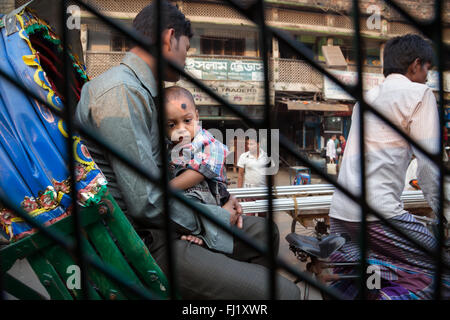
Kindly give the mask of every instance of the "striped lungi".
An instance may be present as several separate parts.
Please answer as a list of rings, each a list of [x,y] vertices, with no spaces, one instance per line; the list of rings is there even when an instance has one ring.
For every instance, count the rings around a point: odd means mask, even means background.
[[[380,289],[370,289],[368,299],[393,300],[420,299],[432,299],[434,291],[433,277],[435,270],[435,263],[432,257],[419,248],[410,241],[405,239],[392,229],[379,221],[367,222],[368,247],[367,258],[368,265],[376,265],[380,275]],[[330,218],[331,233],[346,233],[352,238],[329,258],[333,262],[355,262],[360,260],[359,239],[360,224],[356,222],[348,222]],[[393,223],[404,232],[430,250],[437,249],[437,241],[424,224],[416,220],[413,215],[406,213],[389,219]],[[343,280],[335,281],[331,285],[349,299],[355,299],[358,294],[359,279],[355,280]],[[444,268],[444,273],[442,277],[443,288],[442,292],[445,299],[450,299],[450,270]],[[355,274],[359,271],[355,267],[337,267],[333,269],[335,274]],[[444,257],[445,264],[450,265],[450,258],[447,253]],[[368,276],[372,275],[368,271]]]

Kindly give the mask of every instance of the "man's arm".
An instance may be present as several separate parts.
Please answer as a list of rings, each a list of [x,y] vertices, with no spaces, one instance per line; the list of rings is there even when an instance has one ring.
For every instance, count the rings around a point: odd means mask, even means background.
[[[437,153],[439,150],[439,119],[438,110],[435,97],[431,89],[427,89],[421,102],[416,107],[410,119],[410,137],[420,145],[427,151],[431,153]],[[412,149],[417,159],[417,176],[420,187],[422,190],[425,198],[435,213],[438,213],[439,197],[439,171],[436,165],[422,153],[415,148]]]
[[[239,167],[238,172],[238,181],[237,186],[238,188],[242,188],[243,187],[243,183],[244,177],[245,169],[241,167]]]
[[[176,189],[185,190],[194,186],[198,184],[206,178],[200,173],[196,171],[191,169],[184,170],[181,174],[174,178],[170,181],[170,185],[171,187]]]

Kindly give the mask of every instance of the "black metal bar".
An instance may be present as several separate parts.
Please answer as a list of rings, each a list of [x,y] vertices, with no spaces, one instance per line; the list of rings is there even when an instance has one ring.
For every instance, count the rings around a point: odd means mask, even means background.
[[[288,45],[315,69],[326,76],[332,81],[338,85],[349,94],[353,96],[358,96],[355,87],[341,83],[336,77],[321,67],[318,63],[311,59],[311,54],[307,53],[300,43],[290,38],[290,35],[281,30],[267,26],[266,30],[269,36],[273,36],[280,40],[280,39]],[[251,127],[261,128],[264,122],[251,119],[244,113],[204,85],[199,81],[188,74],[182,69],[168,59],[168,67],[174,69],[191,82],[195,84],[209,95],[229,109],[235,114],[242,118],[245,124]],[[97,17],[103,22],[109,25],[118,31],[128,36],[137,44],[149,50],[149,53],[155,55],[155,48],[137,34],[132,30],[128,30],[113,20],[104,16],[100,13],[92,6],[79,0],[72,0],[79,4]],[[372,107],[366,102],[369,111],[376,115],[380,119],[389,125],[401,136],[415,147],[415,148],[437,164],[439,161],[438,155],[433,155],[412,139],[394,124],[390,122],[387,118]],[[243,14],[255,23],[255,19],[249,11],[244,9],[233,0],[226,0],[233,8]],[[450,174],[450,170],[444,168],[446,174]]]
[[[269,57],[268,52],[268,44],[267,42],[272,40],[272,38],[266,38],[265,8],[263,0],[258,0],[254,5],[259,21],[259,44],[260,42],[264,71],[264,94],[265,108],[264,121],[268,133],[267,140],[267,154],[269,159],[272,160],[266,165],[271,168],[273,156],[271,140],[272,131],[271,110],[269,79],[269,68],[268,61]],[[269,253],[270,270],[269,279],[269,296],[271,300],[276,300],[276,274],[275,251],[275,247],[273,242],[274,234],[273,207],[273,192],[272,188],[273,184],[273,175],[269,173],[266,177],[268,188],[268,210],[266,219],[267,221],[267,246]]]
[[[162,50],[163,44],[162,33],[164,29],[165,18],[161,0],[156,0],[157,15],[156,20],[157,25],[156,46],[158,48],[156,57],[157,65],[157,85],[158,95],[156,98],[157,104],[159,132],[160,154],[160,159],[162,164],[161,171],[161,179],[163,198],[164,217],[165,227],[165,236],[167,244],[168,266],[168,271],[169,293],[172,300],[176,299],[176,269],[174,261],[174,257],[172,236],[172,227],[170,218],[171,206],[169,205],[170,195],[168,191],[168,162],[165,138],[166,119],[165,110],[164,76],[166,68],[166,62],[163,56]]]
[[[72,200],[72,213],[74,225],[75,245],[75,262],[80,266],[81,287],[81,299],[89,299],[89,294],[87,276],[87,270],[82,247],[81,234],[81,224],[79,216],[78,200],[76,186],[75,162],[74,139],[73,141],[74,130],[72,120],[72,106],[71,108],[72,95],[70,87],[71,79],[69,67],[72,63],[68,53],[69,35],[67,29],[68,14],[67,13],[67,0],[60,0],[60,14],[62,31],[61,38],[61,42],[63,49],[63,87],[62,92],[64,99],[64,118],[67,129],[67,154],[70,183],[70,196]]]
[[[101,139],[97,134],[86,128],[76,123],[75,124],[78,130],[97,143],[102,147],[108,150],[117,158],[130,166],[134,170],[148,179],[156,185],[159,185],[159,178],[150,173],[138,163],[129,159],[118,151],[117,149]],[[227,226],[220,225],[221,223],[211,217],[200,208],[188,200],[182,195],[172,191],[174,196],[182,202],[208,218],[216,224],[234,234],[240,239],[263,254],[266,252],[250,241],[252,239],[247,239],[245,234],[241,233],[239,229],[231,229]],[[278,259],[277,262],[280,266],[292,274],[306,281],[320,290],[327,293],[330,296],[339,299],[338,295],[332,291],[326,291],[330,288],[323,287],[321,283],[316,282],[312,279],[308,278],[308,275],[301,273]],[[32,92],[0,70],[0,75],[2,76],[26,93],[47,107],[55,113],[60,115],[61,112]],[[27,222],[36,227],[36,223],[28,217]],[[39,229],[48,234],[48,231],[44,228],[38,226]],[[429,254],[429,252],[422,248],[421,244],[416,243],[417,246]],[[334,182],[325,175],[323,176],[331,181],[329,182]],[[302,157],[298,154],[296,154],[298,158]],[[406,234],[405,237],[409,237]]]
[[[300,43],[290,38],[290,35],[281,30],[267,26],[267,36],[273,36],[280,39],[288,45],[315,69],[326,76],[349,94],[353,96],[358,96],[355,87],[349,86],[340,82],[336,77],[321,67],[318,63],[311,59],[310,54],[305,52]],[[208,94],[221,104],[222,104],[235,114],[242,118],[245,124],[251,127],[262,128],[264,122],[251,119],[244,113],[214,92],[200,81],[194,78],[176,65],[172,61],[168,60],[168,67],[176,70],[181,75],[186,78]],[[101,20],[112,27],[116,30],[127,35],[137,44],[149,50],[149,53],[155,55],[155,48],[151,46],[143,39],[133,31],[128,30],[113,20],[104,16],[91,6],[79,0],[72,0],[82,6]],[[369,111],[376,115],[380,119],[389,125],[401,136],[410,143],[418,150],[437,164],[439,161],[438,155],[431,154],[420,145],[412,139],[394,124],[389,121],[386,117],[373,108],[366,102]],[[245,15],[249,19],[255,22],[255,19],[249,11],[242,8],[232,0],[226,0],[236,10]],[[450,175],[450,171],[445,167],[445,173]]]
[[[442,1],[437,0],[435,4],[435,17],[431,26],[434,30],[434,42],[436,46],[437,64],[439,75],[439,110],[440,130],[439,141],[440,151],[439,153],[440,157],[439,170],[440,168],[439,187],[439,207],[437,215],[438,216],[437,235],[436,235],[438,247],[438,257],[435,270],[434,299],[437,300],[442,300],[442,291],[443,285],[442,281],[443,265],[443,256],[445,255],[444,246],[444,194],[443,156],[444,148],[443,129],[445,125],[444,114],[445,103],[444,102],[444,87],[443,78],[444,64],[443,31],[443,12]]]
[[[367,268],[367,263],[366,259],[368,246],[367,245],[367,222],[366,220],[368,212],[367,203],[366,175],[365,154],[365,121],[364,121],[366,106],[364,101],[360,101],[359,106],[359,130],[360,166],[361,200],[362,198],[361,211],[361,216],[359,237],[360,249],[360,263],[359,270],[360,274],[359,289],[359,297],[364,300],[367,298],[367,291],[366,280],[367,276],[366,272]],[[357,66],[357,76],[358,80],[356,85],[358,94],[358,99],[363,97],[362,63],[362,47],[364,46],[360,32],[360,21],[359,0],[353,0],[352,5],[354,33],[354,44],[356,52]]]
[[[138,163],[121,154],[118,150],[103,140],[96,134],[84,126],[75,123],[76,128],[90,139],[111,152],[116,157],[128,165],[134,170],[148,179],[156,185],[159,185],[159,176],[155,178],[154,174],[150,173]],[[286,146],[286,149],[297,158],[307,163],[320,175],[329,182],[339,188],[339,185],[326,174],[325,174],[312,163],[295,150],[293,144],[281,135],[280,136],[280,143]],[[53,112],[61,116],[61,112],[45,101],[20,83],[13,79],[7,74],[0,70],[0,75],[5,78],[23,91],[28,95],[49,108]],[[385,222],[401,235],[415,244],[419,248],[428,254],[432,256],[435,254],[429,248],[425,248],[422,244],[411,238],[393,224],[380,215],[377,217]],[[358,198],[346,190],[344,187],[340,186],[343,192],[350,198],[356,202],[360,202]],[[191,208],[196,209],[201,215],[208,216],[202,210],[188,201],[183,202]],[[377,213],[372,207],[371,210],[375,216]],[[237,232],[236,236],[241,239],[243,238]],[[223,100],[223,98],[218,95],[217,100]],[[294,270],[294,275],[301,277]],[[198,82],[198,79],[192,78],[194,82]],[[206,91],[211,89],[205,86]],[[182,196],[180,200],[186,200]],[[450,268],[450,266],[446,264],[446,268]],[[200,81],[200,85],[204,86]]]
[[[169,61],[169,67],[171,63]],[[227,105],[228,107],[228,104],[224,104]],[[338,185],[337,187],[339,188]],[[338,84],[339,84],[339,83],[338,82]],[[214,96],[213,95],[213,97],[214,97]],[[301,158],[301,157],[300,156],[300,158]]]
[[[104,148],[108,150],[116,157],[128,165],[134,170],[145,177],[151,182],[156,185],[159,185],[160,177],[148,172],[143,166],[120,153],[117,149],[105,141],[95,133],[86,127],[75,122],[75,127],[88,138],[92,140]],[[349,198],[358,203],[359,203],[359,198],[355,196],[324,173],[316,166],[294,149],[295,147],[290,141],[280,134],[280,143],[288,151],[298,159],[307,164],[322,177],[330,183],[341,189]],[[23,91],[37,101],[46,106],[53,112],[59,116],[63,116],[61,112],[45,101],[20,83],[13,79],[7,74],[0,70],[0,75],[5,78]],[[406,234],[392,223],[387,220],[376,212],[373,208],[370,208],[371,212],[381,220],[386,222],[391,228],[410,241],[426,253],[432,256],[434,255],[433,250],[426,248],[420,243]],[[191,208],[198,210],[200,214],[206,214],[192,204],[186,203]],[[446,268],[450,268],[449,264],[445,264]],[[205,86],[206,91],[211,89]],[[199,80],[192,78],[194,82]],[[218,99],[224,99],[219,96]]]

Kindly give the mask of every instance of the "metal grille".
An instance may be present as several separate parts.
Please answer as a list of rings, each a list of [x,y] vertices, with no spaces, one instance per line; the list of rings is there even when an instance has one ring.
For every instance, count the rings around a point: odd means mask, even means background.
[[[136,13],[136,14],[140,11],[146,6],[152,2],[152,0],[139,0],[127,1],[125,5],[123,1],[111,0],[82,0],[96,8],[101,12],[119,12]]]
[[[86,64],[89,77],[93,78],[108,70],[110,68],[114,66],[119,65],[125,54],[120,52],[88,52],[86,56]]]
[[[300,11],[288,10],[278,10],[278,17],[277,21],[279,22],[286,23],[306,25],[326,25],[325,17],[326,16],[322,14],[306,13]]]
[[[191,17],[199,16],[200,17],[205,17],[225,19],[234,19],[243,20],[248,23],[248,20],[243,16],[234,10],[224,5],[211,4],[207,3],[202,4],[200,3],[184,3],[182,11],[186,16]]]
[[[355,39],[358,56],[357,60],[358,84],[354,86],[349,86],[342,83],[311,58],[307,51],[283,31],[267,26],[264,21],[264,1],[258,0],[253,7],[243,10],[235,0],[227,0],[228,4],[258,25],[261,40],[274,37],[284,42],[299,54],[312,68],[325,75],[359,101],[361,109],[359,117],[360,127],[360,135],[364,137],[365,112],[370,112],[390,126],[402,137],[437,164],[441,170],[439,199],[440,203],[438,233],[439,251],[431,252],[422,245],[405,234],[378,213],[376,208],[370,208],[366,199],[366,195],[364,139],[360,139],[361,159],[361,196],[356,196],[322,171],[317,166],[296,150],[296,146],[283,135],[280,135],[280,145],[298,159],[353,200],[361,205],[362,213],[360,245],[361,253],[360,280],[361,298],[367,298],[366,277],[367,229],[366,215],[370,212],[405,238],[410,240],[419,248],[433,257],[436,262],[436,274],[435,299],[442,299],[440,290],[444,265],[441,254],[443,249],[443,175],[450,173],[443,167],[442,158],[442,142],[439,154],[430,154],[375,109],[364,101],[362,88],[362,60],[359,1],[353,0]],[[71,137],[74,129],[96,142],[154,184],[162,188],[168,244],[169,268],[168,275],[172,300],[176,297],[173,289],[176,285],[172,265],[173,260],[170,237],[170,212],[169,201],[175,199],[182,202],[210,220],[215,224],[231,233],[257,251],[268,256],[271,262],[269,284],[270,299],[275,299],[276,286],[275,275],[277,267],[282,268],[311,284],[332,298],[338,299],[342,298],[336,291],[323,285],[307,275],[296,270],[275,256],[272,240],[273,214],[272,191],[273,177],[268,174],[268,240],[266,246],[262,247],[245,237],[238,229],[230,227],[213,218],[206,212],[181,195],[170,190],[167,183],[167,158],[162,147],[162,179],[157,178],[140,165],[101,139],[98,135],[81,125],[73,124],[71,111],[73,106],[66,106],[63,113],[56,109],[0,69],[1,76],[66,120],[68,137]],[[197,79],[184,72],[180,67],[162,58],[161,47],[161,21],[158,15],[158,33],[157,50],[149,49],[159,62],[157,68],[157,78],[161,80],[166,63],[176,70],[189,81],[196,85],[250,125],[256,128],[272,128],[269,86],[269,60],[264,58],[265,113],[263,122],[252,120],[243,112],[223,99]],[[55,242],[74,254],[81,265],[84,298],[88,298],[85,270],[87,264],[92,265],[114,279],[111,272],[99,266],[81,251],[81,230],[77,205],[75,205],[73,213],[75,236],[75,245],[61,238],[30,218],[25,212],[6,199],[1,198],[0,200],[17,213],[22,218]],[[441,76],[443,72],[444,50],[442,39],[442,24],[439,13],[435,15],[437,20],[430,26],[423,25],[411,17],[392,0],[384,1],[401,13],[403,17],[434,41],[437,48],[438,70]],[[99,13],[92,6],[83,6],[89,11],[97,16],[113,28],[127,34],[126,30],[120,25]],[[143,298],[148,298],[152,295],[146,290],[136,290],[120,277],[115,277],[119,282]],[[439,94],[440,98],[440,123],[443,124],[443,77],[440,76]],[[160,143],[164,145],[164,112],[160,112],[158,119],[161,138]],[[62,36],[64,47],[65,64],[70,62],[67,49],[67,31],[64,27]],[[158,87],[157,105],[161,106],[164,99],[163,83],[159,80]],[[128,34],[133,40],[144,48],[149,46],[144,40],[132,34]],[[65,7],[68,2],[64,2],[61,12],[61,18],[64,25],[67,18]],[[267,57],[267,46],[265,41],[260,41],[262,56]],[[71,181],[75,181],[75,168],[70,160]],[[73,158],[72,141],[68,139],[69,158]],[[64,94],[67,98],[69,80],[66,80]],[[443,10],[440,2],[436,2],[436,12]],[[66,66],[63,74],[65,79],[69,79]],[[76,190],[72,188],[72,199],[76,199]],[[156,0],[159,8],[160,1]],[[210,9],[209,14],[213,13]]]
[[[351,17],[345,16],[335,16],[334,18],[334,22],[333,26],[339,28],[351,29],[352,28],[352,24]]]
[[[201,36],[208,36],[220,38],[243,39],[251,39],[255,38],[255,35],[257,35],[257,30],[251,31],[253,30],[245,30],[239,29],[229,30],[225,30],[221,28],[213,28],[215,29],[209,28],[203,28],[202,31]]]
[[[194,3],[188,2],[183,4],[182,11],[188,18],[197,17],[204,17],[219,18],[220,20],[227,19],[243,20],[247,23],[250,21],[240,14],[235,10],[232,9],[228,6],[222,4],[204,3]],[[266,9],[265,16],[268,21],[273,19],[272,11]],[[230,23],[230,21],[227,22]]]
[[[288,59],[279,59],[279,82],[298,83],[305,83],[314,85],[320,88],[322,87],[323,80],[323,76],[308,64],[307,62],[303,61]]]
[[[419,33],[416,29],[403,23],[393,22],[389,24],[390,29],[390,33],[398,35],[401,35],[411,33]]]

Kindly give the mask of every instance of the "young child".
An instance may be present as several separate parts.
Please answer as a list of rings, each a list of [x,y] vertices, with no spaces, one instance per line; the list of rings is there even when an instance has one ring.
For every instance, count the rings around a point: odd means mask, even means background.
[[[194,197],[205,203],[222,206],[228,201],[230,196],[226,188],[226,176],[225,159],[228,153],[227,147],[217,140],[206,130],[200,127],[198,112],[195,106],[193,97],[189,91],[176,85],[165,89],[167,124],[167,135],[169,140],[169,168],[172,178],[170,182],[171,187],[185,191],[186,196]]]

